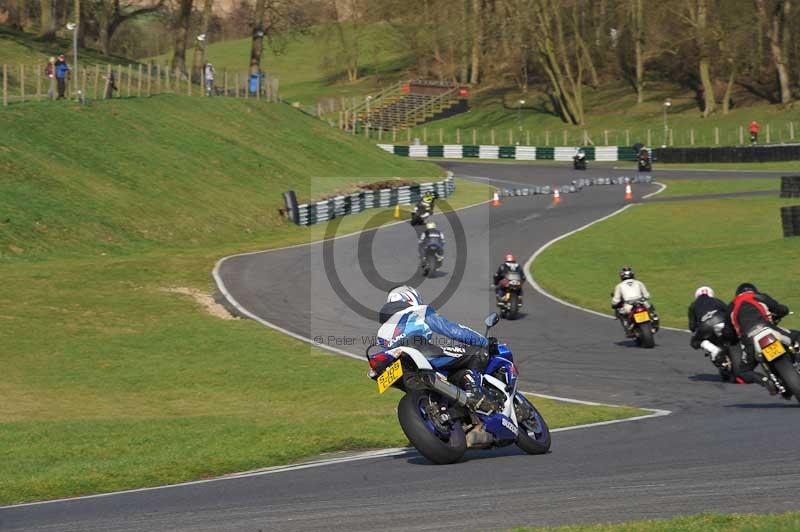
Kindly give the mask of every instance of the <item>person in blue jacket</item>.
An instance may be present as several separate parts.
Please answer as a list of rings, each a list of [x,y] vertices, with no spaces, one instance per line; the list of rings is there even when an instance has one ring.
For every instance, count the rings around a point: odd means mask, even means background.
[[[66,80],[71,69],[65,59],[65,55],[61,54],[55,64],[55,75],[57,83],[58,99],[65,99]]]
[[[451,381],[465,389],[468,398],[467,405],[476,410],[489,413],[501,407],[487,397],[482,387],[480,374],[485,368],[488,362],[488,356],[485,349],[489,344],[489,339],[466,326],[452,322],[440,315],[430,306],[423,304],[422,298],[415,288],[407,286],[400,286],[390,291],[386,302],[379,312],[380,327],[377,336],[378,343],[387,349],[403,346],[412,347],[418,350],[428,358],[443,356],[453,357],[453,361],[442,367],[449,372]],[[466,345],[448,348],[446,352],[440,347],[431,343],[433,332]]]

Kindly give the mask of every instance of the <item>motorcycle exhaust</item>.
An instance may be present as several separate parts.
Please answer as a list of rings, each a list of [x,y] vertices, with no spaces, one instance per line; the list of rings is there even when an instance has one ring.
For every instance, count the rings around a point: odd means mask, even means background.
[[[455,386],[436,377],[435,373],[431,372],[427,372],[421,375],[421,379],[424,384],[441,395],[452,400],[461,406],[466,406],[467,399],[466,392]]]
[[[713,361],[721,352],[723,350],[708,340],[704,340],[700,345],[706,352],[708,352]]]

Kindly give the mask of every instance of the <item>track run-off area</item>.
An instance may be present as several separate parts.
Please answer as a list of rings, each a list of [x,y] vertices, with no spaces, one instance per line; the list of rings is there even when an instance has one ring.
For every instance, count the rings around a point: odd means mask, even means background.
[[[710,362],[688,346],[688,334],[678,330],[660,330],[653,350],[634,348],[614,320],[566,305],[527,286],[521,319],[501,322],[491,333],[511,346],[520,372],[522,389],[541,394],[666,411],[672,415],[556,432],[549,455],[529,456],[513,447],[492,451],[470,451],[462,463],[436,467],[414,452],[396,449],[302,466],[291,466],[168,487],[0,508],[0,530],[232,530],[343,531],[366,530],[488,530],[524,524],[541,525],[619,521],[704,512],[760,511],[778,512],[796,509],[800,475],[794,442],[800,441],[797,405],[770,397],[761,387],[720,383]],[[497,208],[485,203],[435,217],[448,240],[442,274],[430,279],[417,278],[416,231],[407,223],[398,223],[335,240],[225,258],[214,271],[220,289],[247,314],[308,341],[360,358],[377,327],[375,316],[389,288],[410,281],[444,316],[481,330],[483,317],[496,309],[490,276],[505,253],[513,253],[523,262],[553,240],[624,208],[626,204],[621,186],[598,186],[562,196],[562,203],[554,206],[550,196],[509,197]],[[457,177],[488,182],[499,188],[568,184],[575,177],[633,176],[635,172],[597,165],[579,174],[565,166],[442,162]],[[776,173],[719,173],[691,171],[691,179],[778,177]],[[659,184],[635,185],[633,203],[658,201]],[[325,412],[305,412],[299,404],[297,416],[324,416]],[[679,178],[678,172],[654,172],[653,177]],[[617,279],[608,279],[609,292]]]

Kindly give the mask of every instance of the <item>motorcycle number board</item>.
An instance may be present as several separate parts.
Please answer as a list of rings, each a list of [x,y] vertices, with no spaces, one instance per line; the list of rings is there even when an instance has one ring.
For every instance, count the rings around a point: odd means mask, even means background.
[[[762,353],[764,357],[767,361],[771,361],[785,353],[785,349],[783,345],[779,342],[775,342],[762,349]]]
[[[377,379],[379,393],[382,394],[403,375],[401,360],[397,359],[394,363],[389,366]]]
[[[646,311],[641,311],[643,312],[638,312],[634,315],[634,319],[636,323],[643,323],[649,321],[649,313]]]

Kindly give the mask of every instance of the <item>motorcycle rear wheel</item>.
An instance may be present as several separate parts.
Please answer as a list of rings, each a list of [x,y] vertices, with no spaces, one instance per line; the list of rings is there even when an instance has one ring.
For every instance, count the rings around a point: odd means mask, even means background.
[[[398,419],[402,429],[412,445],[426,458],[436,464],[447,464],[454,463],[460,460],[466,451],[466,438],[460,423],[455,422],[452,426],[449,434],[445,435],[438,432],[429,419],[425,411],[425,406],[429,400],[436,402],[435,396],[428,391],[414,391],[402,397],[398,405]]]
[[[649,322],[642,324],[637,328],[639,329],[637,338],[637,342],[641,347],[648,348],[653,348],[655,345],[654,336],[652,326]]]
[[[512,293],[510,297],[509,303],[508,318],[512,320],[516,320],[518,316],[519,306],[519,297],[517,293]]]
[[[786,388],[799,402],[800,400],[800,375],[795,368],[789,355],[785,354],[776,359],[771,362],[772,368],[778,375]]]

